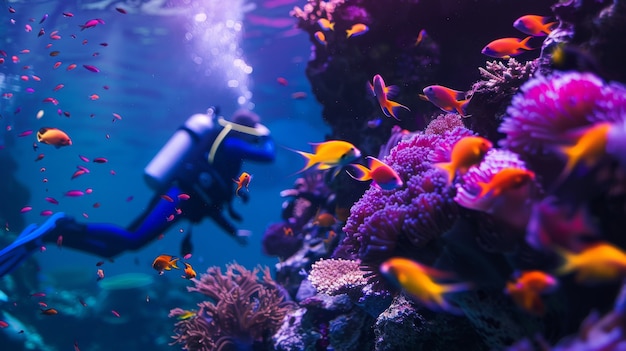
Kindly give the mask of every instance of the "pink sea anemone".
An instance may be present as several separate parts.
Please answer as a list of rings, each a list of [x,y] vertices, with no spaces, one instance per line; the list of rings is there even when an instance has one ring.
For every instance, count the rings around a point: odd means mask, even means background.
[[[558,146],[571,143],[570,132],[599,121],[610,122],[618,122],[626,119],[626,88],[618,83],[605,83],[598,77],[590,73],[569,72],[546,76],[539,76],[525,83],[521,88],[522,92],[515,96],[498,131],[506,134],[506,138],[501,141],[501,146],[513,151],[526,154],[535,153],[550,153]]]

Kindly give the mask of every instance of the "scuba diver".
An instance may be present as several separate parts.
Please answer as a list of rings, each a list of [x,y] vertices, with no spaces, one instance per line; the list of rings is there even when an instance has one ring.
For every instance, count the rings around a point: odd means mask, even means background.
[[[40,226],[32,224],[25,229],[12,244],[0,251],[0,277],[10,272],[32,253],[48,242],[56,242],[68,247],[107,258],[113,257],[127,250],[137,250],[159,236],[180,219],[186,219],[196,224],[208,216],[222,229],[242,245],[247,244],[248,230],[238,230],[223,214],[224,207],[233,220],[240,222],[243,218],[232,209],[235,182],[244,160],[270,163],[275,159],[275,146],[269,130],[261,124],[259,116],[249,110],[237,110],[229,121],[217,116],[216,108],[209,108],[206,114],[194,114],[181,126],[145,168],[144,173],[147,184],[156,192],[144,213],[139,215],[127,229],[114,224],[104,223],[80,223],[60,212],[54,214]],[[247,191],[239,191],[237,195],[246,203],[249,199]],[[189,242],[189,236],[184,241]]]

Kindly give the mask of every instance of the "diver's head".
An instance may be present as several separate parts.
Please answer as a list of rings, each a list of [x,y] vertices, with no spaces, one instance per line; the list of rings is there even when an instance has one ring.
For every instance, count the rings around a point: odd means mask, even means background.
[[[234,112],[230,119],[231,120],[226,123],[230,123],[232,130],[243,134],[247,134],[253,137],[267,136],[271,133],[268,128],[261,124],[261,119],[259,115],[249,110],[245,109],[239,109]],[[220,122],[221,125],[224,122]]]
[[[231,118],[231,122],[245,126],[254,128],[258,124],[262,121],[259,115],[249,110],[241,108],[234,112]]]

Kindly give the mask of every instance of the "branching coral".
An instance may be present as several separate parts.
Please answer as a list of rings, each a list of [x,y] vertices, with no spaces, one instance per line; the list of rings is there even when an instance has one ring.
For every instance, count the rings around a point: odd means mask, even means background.
[[[351,214],[344,228],[346,236],[333,256],[360,260],[366,266],[370,266],[376,270],[380,262],[400,252],[414,251],[429,244],[432,239],[437,237],[450,228],[457,216],[457,207],[453,200],[453,189],[446,186],[445,174],[433,168],[431,160],[436,149],[449,147],[464,136],[472,135],[472,131],[462,128],[457,128],[443,135],[431,134],[416,134],[410,139],[401,141],[383,161],[399,173],[405,185],[395,190],[387,191],[371,186],[351,210]]]
[[[292,307],[291,303],[285,300],[281,288],[272,279],[268,268],[256,268],[251,271],[246,270],[243,266],[234,263],[228,265],[224,275],[218,267],[211,267],[198,279],[193,279],[195,286],[186,288],[191,292],[198,292],[207,296],[209,300],[198,303],[199,311],[191,318],[178,321],[175,325],[175,334],[173,344],[183,344],[184,349],[201,351],[226,350],[233,347],[238,350],[251,349],[253,344],[266,342],[265,338],[279,327],[283,318]],[[169,317],[177,317],[184,313],[182,309],[174,309],[170,311]],[[263,272],[262,280],[258,279],[258,272]]]

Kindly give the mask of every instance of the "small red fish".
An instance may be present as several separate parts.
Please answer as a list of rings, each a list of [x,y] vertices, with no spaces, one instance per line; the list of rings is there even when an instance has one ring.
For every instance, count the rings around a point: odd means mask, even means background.
[[[90,65],[83,65],[83,67],[89,71],[96,73],[100,72],[100,71],[96,66]]]
[[[73,144],[70,138],[66,133],[61,130],[57,128],[44,127],[40,128],[37,134],[37,141],[45,144],[52,145],[58,148],[65,146],[69,146]]]
[[[486,55],[491,57],[498,58],[508,59],[511,57],[517,56],[521,54],[525,51],[535,49],[528,46],[528,42],[533,36],[529,36],[524,39],[512,38],[503,38],[495,40],[491,42],[484,47],[481,52]]]
[[[111,311],[112,313],[115,317],[120,318],[120,316],[119,312],[115,311],[117,310],[113,310]]]
[[[174,202],[174,200],[169,196],[165,194],[164,194],[160,196],[161,198],[162,199],[169,202]]]
[[[30,206],[27,206],[23,207],[20,211],[20,213],[24,213],[28,212],[32,210],[32,207]]]
[[[81,29],[81,31],[90,28],[92,28],[98,25],[99,24],[105,24],[104,20],[97,18],[99,19],[92,19],[85,22],[85,24],[79,26]]]
[[[85,193],[83,191],[77,190],[70,190],[65,193],[65,196],[72,197],[79,197],[84,195]]]
[[[60,203],[54,198],[52,197],[46,197],[45,200],[50,203],[57,205]]]
[[[109,161],[106,158],[102,157],[97,157],[93,159],[93,162],[96,163],[105,163]]]
[[[67,67],[67,71],[70,71],[76,68],[77,65],[75,64],[71,64]]]
[[[177,197],[181,200],[187,200],[191,197],[187,194],[184,193],[182,194],[177,195]]]
[[[278,83],[283,86],[287,86],[288,84],[288,80],[283,77],[278,77],[277,80]]]
[[[56,309],[52,308],[47,308],[49,309],[43,309],[41,310],[41,314],[46,315],[54,315],[58,314],[58,311]]]
[[[10,325],[6,322],[2,320],[0,320],[0,328],[5,328],[9,326]]]
[[[98,269],[97,272],[97,281],[104,279],[105,275],[103,270],[102,269]]]

